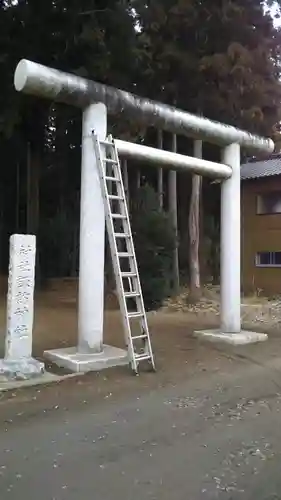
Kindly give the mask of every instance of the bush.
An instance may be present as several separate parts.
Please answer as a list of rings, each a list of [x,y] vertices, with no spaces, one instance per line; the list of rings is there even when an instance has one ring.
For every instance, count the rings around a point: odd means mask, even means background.
[[[163,300],[171,294],[173,248],[174,246],[174,231],[169,216],[163,211],[159,210],[158,199],[156,193],[150,186],[144,186],[139,189],[131,207],[131,219],[134,242],[145,306],[147,310],[155,309],[162,305]]]

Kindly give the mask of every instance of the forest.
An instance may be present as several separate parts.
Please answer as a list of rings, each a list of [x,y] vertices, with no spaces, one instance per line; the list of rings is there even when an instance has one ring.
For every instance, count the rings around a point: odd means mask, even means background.
[[[14,70],[20,59],[25,58],[123,89],[259,134],[271,137],[279,144],[281,91],[280,80],[281,31],[279,24],[279,2],[264,2],[259,0],[50,0],[0,0],[0,153],[1,159],[0,182],[0,265],[2,274],[7,274],[9,238],[12,233],[37,234],[37,284],[42,287],[50,277],[77,277],[79,270],[79,226],[81,134],[81,112],[75,108],[17,93],[13,85]],[[148,308],[157,306],[169,294],[176,293],[180,286],[190,284],[193,298],[200,296],[201,284],[206,280],[217,281],[219,277],[219,240],[220,186],[208,180],[186,174],[157,170],[132,161],[122,163],[143,287]],[[149,128],[143,129],[116,116],[109,119],[109,132],[116,137],[186,154],[220,160],[219,148]],[[107,254],[106,280],[112,283],[110,260]],[[198,254],[200,273],[195,267]]]

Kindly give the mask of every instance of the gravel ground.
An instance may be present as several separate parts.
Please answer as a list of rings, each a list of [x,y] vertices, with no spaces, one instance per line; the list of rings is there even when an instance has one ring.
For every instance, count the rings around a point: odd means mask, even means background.
[[[278,335],[272,335],[268,343],[238,349],[192,344],[187,336],[181,336],[181,343],[175,333],[177,345],[169,364],[163,353],[161,369],[155,374],[143,374],[139,377],[132,377],[123,369],[109,371],[46,388],[24,390],[4,395],[0,403],[1,426],[0,473],[0,498],[15,500],[78,500],[133,500],[184,500],[235,499],[268,500],[281,499],[281,478],[280,474],[281,440],[280,414],[281,408],[281,361]]]
[[[271,323],[263,314],[263,321],[257,321],[253,315],[248,319],[254,328],[269,333],[269,342],[236,348],[228,346],[202,343],[192,337],[192,330],[217,325],[217,311],[204,312],[204,301],[212,308],[217,301],[213,296],[202,301],[200,312],[185,309],[175,313],[168,309],[148,316],[158,370],[156,374],[143,373],[138,377],[132,377],[126,368],[113,369],[48,386],[5,393],[0,396],[0,498],[15,500],[172,500],[227,499],[266,500],[281,499],[281,478],[280,474],[281,440],[280,414],[281,402],[281,355],[278,304],[270,306],[275,317]],[[75,344],[77,319],[75,302],[44,294],[37,299],[34,335],[34,353],[40,357],[44,349]],[[119,313],[111,311],[106,314],[105,323],[106,342],[122,346],[123,342]],[[0,307],[0,322],[5,320],[4,300]],[[258,307],[267,308],[266,301],[260,300]]]

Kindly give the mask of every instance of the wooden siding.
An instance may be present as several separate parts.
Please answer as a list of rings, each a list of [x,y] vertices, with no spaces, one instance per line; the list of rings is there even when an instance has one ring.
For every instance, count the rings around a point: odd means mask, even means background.
[[[281,251],[281,214],[259,215],[256,214],[256,199],[258,194],[275,191],[281,191],[281,176],[275,176],[265,179],[249,180],[242,181],[241,204],[241,210],[242,216],[241,225],[242,263],[242,280],[243,288],[245,293],[252,293],[258,290],[268,295],[281,294],[281,267],[256,267],[255,262],[256,253],[260,251]]]

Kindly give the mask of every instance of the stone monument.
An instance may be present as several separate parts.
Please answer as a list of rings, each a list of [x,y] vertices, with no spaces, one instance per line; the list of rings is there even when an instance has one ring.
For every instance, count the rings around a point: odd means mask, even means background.
[[[14,379],[27,379],[44,373],[44,364],[32,358],[32,344],[34,301],[35,267],[36,245],[36,237],[32,235],[13,234],[10,238],[10,252],[8,284],[7,307],[6,333],[5,340],[5,358],[0,360],[0,376],[7,380]]]

